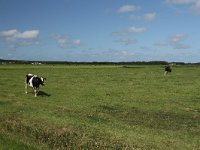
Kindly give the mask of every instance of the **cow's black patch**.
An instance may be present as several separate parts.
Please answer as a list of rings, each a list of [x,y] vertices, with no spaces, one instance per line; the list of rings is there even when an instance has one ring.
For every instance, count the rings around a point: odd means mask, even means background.
[[[172,72],[172,70],[170,66],[166,66],[165,69],[166,72]]]
[[[41,85],[44,85],[42,80],[40,79],[42,78],[37,77],[33,77],[32,82],[33,87],[34,87],[38,88],[40,84]]]

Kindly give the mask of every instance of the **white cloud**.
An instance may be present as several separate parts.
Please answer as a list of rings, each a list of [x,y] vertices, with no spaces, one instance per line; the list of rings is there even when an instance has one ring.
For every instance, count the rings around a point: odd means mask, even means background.
[[[148,13],[143,16],[144,20],[149,21],[151,21],[155,19],[156,15],[155,11],[154,13]]]
[[[80,43],[82,42],[78,39],[79,40],[73,40],[73,44],[78,45],[82,44]]]
[[[117,12],[120,13],[125,13],[138,10],[141,8],[139,6],[131,5],[125,5],[123,6],[122,6],[119,8]]]
[[[134,20],[140,20],[151,21],[155,20],[157,14],[154,12],[152,13],[147,13],[143,15],[131,15],[130,14],[129,19]]]
[[[29,30],[22,32],[21,32],[16,29],[10,29],[12,30],[8,30],[0,31],[0,40],[2,40],[6,47],[10,48],[11,49],[16,49],[20,47],[36,45],[39,45],[40,43],[38,39],[39,34],[39,30]]]
[[[0,34],[0,36],[5,37],[11,37],[15,35],[18,31],[16,29],[12,29],[12,30],[1,31]]]
[[[21,32],[19,32],[19,31],[15,29],[10,29],[12,30],[7,30],[0,32],[0,37],[5,38],[7,40],[23,39],[33,39],[37,38],[39,34],[39,30],[32,30]]]
[[[198,0],[165,0],[166,3],[171,4],[189,4],[194,3]]]
[[[56,41],[59,46],[63,48],[68,47],[73,48],[77,47],[81,45],[81,43],[80,39],[72,39],[71,37],[59,35],[54,35],[52,36],[55,41]]]
[[[142,33],[146,31],[146,28],[142,27],[137,27],[131,26],[133,27],[130,27],[127,29],[122,30],[113,32],[113,35],[117,35],[121,36],[134,34],[138,33]]]
[[[191,11],[195,13],[200,14],[200,0],[196,0],[196,1],[190,8]]]
[[[125,45],[136,44],[138,41],[135,39],[131,39],[127,38],[129,39],[121,39],[114,41],[120,44]]]
[[[183,41],[186,37],[184,34],[177,34],[175,35],[174,35],[170,37],[169,36],[169,41],[176,43]]]
[[[139,33],[147,31],[145,30],[147,29],[143,27],[139,27],[139,28],[132,26],[134,27],[130,27],[127,31],[129,33]]]
[[[33,30],[29,31],[25,31],[21,33],[20,32],[15,35],[16,38],[29,39],[33,39],[38,37],[39,33],[39,31],[37,30]]]
[[[169,37],[165,40],[161,41],[155,45],[160,46],[169,46],[175,49],[186,49],[190,48],[190,46],[186,44],[183,43],[184,41],[187,37],[185,34],[177,34],[173,35]]]
[[[189,5],[189,10],[194,13],[200,14],[200,0],[165,0],[165,3],[175,5]]]

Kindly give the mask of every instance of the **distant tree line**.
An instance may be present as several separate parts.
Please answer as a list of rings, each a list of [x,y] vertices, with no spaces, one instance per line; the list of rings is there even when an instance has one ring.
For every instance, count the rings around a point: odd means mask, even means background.
[[[199,63],[191,63],[179,62],[175,62],[159,61],[140,61],[124,62],[80,62],[64,61],[34,61],[18,60],[8,60],[0,59],[0,64],[57,64],[74,65],[167,65],[171,64],[180,65],[189,65],[187,64],[194,65],[200,65],[200,61]]]

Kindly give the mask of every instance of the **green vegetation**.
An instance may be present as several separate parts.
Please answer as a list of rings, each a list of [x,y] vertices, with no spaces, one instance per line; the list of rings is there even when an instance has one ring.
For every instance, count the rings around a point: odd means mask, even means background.
[[[171,74],[164,76],[163,66],[157,65],[140,66],[101,65],[69,65],[41,65],[37,66],[33,65],[0,65],[0,145],[0,149],[99,149],[128,149],[149,150],[153,149],[164,150],[200,150],[200,66],[174,66]],[[43,76],[47,78],[46,86],[41,87],[39,96],[35,97],[30,88],[26,96],[24,89],[24,76],[28,73],[32,73]]]

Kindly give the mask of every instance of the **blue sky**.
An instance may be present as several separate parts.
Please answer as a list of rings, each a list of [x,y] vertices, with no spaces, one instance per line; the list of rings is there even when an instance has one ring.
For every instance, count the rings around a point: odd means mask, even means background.
[[[200,0],[110,0],[0,0],[0,59],[34,60],[69,61],[153,61],[157,61],[161,60],[165,61],[200,62]]]

